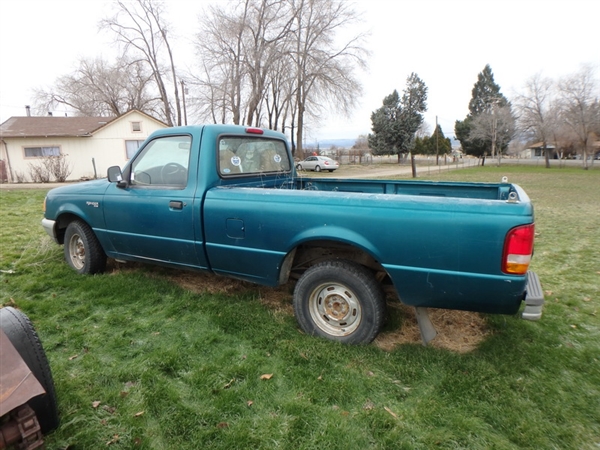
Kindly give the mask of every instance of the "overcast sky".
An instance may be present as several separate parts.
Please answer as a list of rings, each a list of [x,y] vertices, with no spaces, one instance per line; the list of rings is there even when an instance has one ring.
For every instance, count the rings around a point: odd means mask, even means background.
[[[416,72],[428,87],[428,109],[425,118],[432,132],[437,118],[446,136],[454,136],[454,121],[464,119],[477,75],[489,63],[502,92],[508,97],[521,88],[527,79],[538,72],[555,79],[577,71],[584,62],[600,67],[600,0],[355,0],[355,9],[364,12],[364,29],[371,33],[366,45],[371,52],[368,72],[359,74],[365,90],[357,108],[348,119],[332,113],[324,117],[318,129],[313,126],[307,133],[307,143],[330,138],[353,138],[370,132],[370,115],[394,89],[402,91],[411,72]],[[52,86],[57,77],[74,71],[80,57],[113,55],[112,36],[98,31],[98,21],[108,13],[106,0],[0,0],[0,124],[12,116],[25,116],[25,106],[33,103],[31,88]],[[167,0],[167,17],[178,39],[174,49],[176,62],[184,59],[188,68],[193,62],[191,43],[197,31],[197,17],[208,0]]]

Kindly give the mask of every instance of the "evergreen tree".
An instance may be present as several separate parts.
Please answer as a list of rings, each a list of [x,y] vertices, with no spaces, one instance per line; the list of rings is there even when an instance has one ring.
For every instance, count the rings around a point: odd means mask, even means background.
[[[431,149],[430,142],[429,143],[430,137],[426,136],[421,137],[417,137],[415,138],[414,149],[414,153],[418,155],[425,155],[430,153]]]
[[[482,156],[489,152],[492,146],[491,139],[475,139],[471,137],[471,133],[473,126],[473,119],[483,114],[487,114],[494,108],[501,108],[509,105],[507,98],[500,91],[500,86],[495,83],[491,67],[488,63],[483,70],[478,75],[478,79],[472,90],[472,97],[469,103],[469,113],[464,121],[455,121],[455,133],[457,138],[461,143],[462,148],[465,153],[476,156]]]
[[[400,155],[408,153],[414,146],[415,135],[423,121],[422,113],[427,110],[427,88],[417,74],[413,73],[407,79],[406,87],[401,99],[396,89],[392,94],[384,98],[382,107],[372,113],[371,117],[373,133],[368,136],[369,146],[375,155],[388,154],[397,154],[400,161]]]
[[[384,98],[382,107],[373,112],[371,116],[373,134],[368,134],[368,140],[369,146],[375,155],[390,154],[398,154],[401,146],[400,116],[402,111],[400,103],[400,98],[396,89],[392,93]]]
[[[422,155],[442,155],[452,153],[451,140],[445,137],[440,125],[438,124],[436,128],[437,132],[437,137],[435,130],[430,136],[418,137],[415,139],[414,148],[414,153]]]
[[[436,128],[433,133],[429,139],[430,154],[442,155],[452,153],[451,139],[445,137],[440,125],[438,124]]]

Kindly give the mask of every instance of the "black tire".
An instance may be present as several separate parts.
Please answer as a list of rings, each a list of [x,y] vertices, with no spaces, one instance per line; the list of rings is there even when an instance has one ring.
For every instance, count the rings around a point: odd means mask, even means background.
[[[295,316],[300,326],[307,334],[319,336],[335,341],[350,344],[366,344],[371,342],[378,334],[385,320],[386,310],[385,296],[381,287],[371,272],[363,266],[353,262],[344,260],[330,260],[312,266],[299,279],[295,287],[293,301]]]
[[[315,172],[319,172],[321,171],[321,167],[318,165],[316,166],[315,167]]]
[[[303,169],[302,165],[300,164],[299,163],[296,167],[296,168],[298,171],[302,171]]]
[[[105,270],[107,257],[94,233],[90,227],[84,222],[77,220],[70,223],[67,227],[64,240],[64,253],[67,263],[76,271],[80,274],[92,274],[101,273]]]
[[[329,171],[330,173],[334,172],[335,169],[330,169]]]
[[[50,367],[41,343],[37,334],[29,318],[21,312],[11,307],[0,308],[0,324],[1,328],[44,389],[46,393],[32,398],[27,403],[35,412],[43,435],[57,428],[59,424],[59,416],[57,406],[55,389]]]

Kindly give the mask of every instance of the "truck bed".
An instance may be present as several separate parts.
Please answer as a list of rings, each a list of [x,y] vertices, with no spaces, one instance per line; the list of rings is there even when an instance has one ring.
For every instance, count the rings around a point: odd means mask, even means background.
[[[296,181],[296,189],[330,191],[378,194],[409,195],[482,199],[489,200],[515,200],[525,193],[514,185],[509,183],[478,183],[444,182],[389,180],[359,180],[302,178]]]
[[[215,272],[239,276],[243,268],[252,267],[252,275],[246,278],[262,284],[277,284],[277,273],[266,268],[279,267],[286,254],[297,246],[315,242],[337,242],[354,246],[381,263],[391,278],[404,303],[415,306],[440,307],[498,313],[514,313],[522,300],[526,277],[507,275],[501,272],[501,260],[505,235],[511,228],[533,222],[533,207],[526,193],[516,184],[457,183],[383,180],[358,180],[298,178],[277,181],[265,179],[258,183],[223,186],[210,189],[205,198],[206,250]],[[482,299],[478,294],[486,291],[486,298]]]

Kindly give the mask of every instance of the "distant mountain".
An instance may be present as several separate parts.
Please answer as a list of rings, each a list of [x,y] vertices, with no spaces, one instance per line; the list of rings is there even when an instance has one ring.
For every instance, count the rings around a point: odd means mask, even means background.
[[[306,148],[316,148],[317,146],[321,149],[329,149],[333,146],[339,148],[350,149],[355,145],[356,139],[323,139],[307,142],[305,145]],[[456,140],[452,135],[451,138],[451,145],[453,149],[460,147],[460,141]]]
[[[321,140],[313,141],[306,144],[305,143],[305,147],[312,148],[318,147],[321,149],[329,149],[333,146],[340,148],[344,148],[348,149],[355,145],[356,139],[323,139]]]

